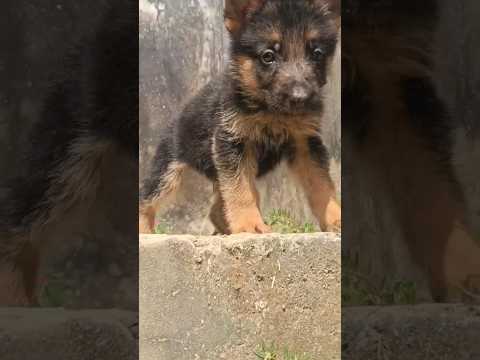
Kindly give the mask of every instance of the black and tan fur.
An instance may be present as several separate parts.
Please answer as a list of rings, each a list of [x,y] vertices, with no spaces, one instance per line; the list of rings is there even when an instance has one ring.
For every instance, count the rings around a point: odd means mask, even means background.
[[[268,173],[281,161],[285,160],[304,188],[313,211],[324,231],[340,224],[340,209],[334,199],[334,188],[328,172],[328,155],[320,135],[323,102],[322,91],[336,46],[339,27],[339,2],[323,0],[242,0],[226,1],[225,24],[231,36],[231,56],[229,68],[223,76],[211,82],[188,104],[179,118],[171,123],[168,129],[162,134],[151,173],[143,185],[140,203],[140,233],[152,233],[154,226],[155,215],[168,193],[173,192],[185,168],[192,168],[209,178],[214,183],[215,201],[210,216],[217,232],[226,234],[243,232],[264,233],[270,230],[263,220],[259,208],[260,199],[255,184],[256,179]]]
[[[385,227],[385,233],[378,242],[388,242],[396,228],[388,225],[387,213],[392,213],[414,263],[426,274],[433,298],[444,301],[448,296],[448,289],[459,286],[469,272],[478,272],[480,262],[474,263],[462,248],[467,242],[469,248],[474,249],[465,224],[465,204],[462,191],[454,174],[453,140],[456,122],[439,95],[434,82],[435,56],[433,45],[439,13],[438,0],[412,2],[375,0],[370,2],[348,0],[344,2],[342,57],[342,138],[344,168],[352,174],[343,197],[349,209],[360,209],[364,197],[359,196],[356,184],[372,183],[371,199],[383,209],[372,213],[349,211],[346,216],[348,226],[344,227],[345,251],[350,249],[349,241],[355,242],[374,223]],[[376,254],[376,249],[368,249],[364,246],[357,254],[368,262],[369,254]],[[463,261],[454,252],[464,253]],[[370,241],[370,247],[379,247],[376,243]],[[376,236],[373,231],[366,236],[372,238]],[[381,279],[386,274],[377,274]]]
[[[39,268],[45,256],[46,247],[53,240],[68,241],[75,231],[90,232],[88,221],[94,218],[104,218],[104,228],[110,226],[109,222],[119,224],[123,230],[133,228],[135,234],[137,210],[122,209],[121,220],[115,219],[111,209],[125,203],[125,192],[119,195],[116,185],[127,179],[136,186],[129,186],[135,199],[138,195],[136,190],[138,165],[138,40],[136,36],[138,3],[131,0],[119,0],[101,7],[101,13],[92,36],[88,35],[71,45],[59,68],[44,70],[51,73],[48,90],[42,100],[43,104],[39,120],[32,127],[19,164],[20,174],[13,179],[0,184],[6,191],[0,202],[0,305],[31,305],[37,302]],[[112,179],[112,171],[118,167],[122,169],[123,178]],[[88,233],[93,237],[100,235]]]

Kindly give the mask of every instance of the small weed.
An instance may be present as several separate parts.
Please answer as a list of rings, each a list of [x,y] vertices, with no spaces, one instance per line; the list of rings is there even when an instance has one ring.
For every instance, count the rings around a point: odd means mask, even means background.
[[[346,258],[342,258],[342,305],[347,306],[376,305],[404,305],[415,304],[417,300],[416,283],[409,281],[385,279],[382,285],[378,286],[372,283],[368,277],[357,271],[355,266]]]
[[[302,223],[298,221],[286,210],[278,209],[280,210],[274,210],[268,215],[266,219],[266,223],[271,226],[274,232],[283,233],[311,233],[317,231],[314,225],[308,222]]]
[[[59,282],[54,281],[50,281],[44,285],[39,298],[40,305],[43,307],[61,307],[65,304],[68,294],[68,290],[65,285]]]
[[[158,223],[155,229],[155,234],[167,234],[171,231],[171,227],[167,224],[163,223]]]

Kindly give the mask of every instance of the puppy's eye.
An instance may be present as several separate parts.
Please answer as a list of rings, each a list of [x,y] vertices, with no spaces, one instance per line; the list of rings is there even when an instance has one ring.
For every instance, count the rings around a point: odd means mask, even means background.
[[[315,48],[312,53],[312,57],[314,61],[319,61],[323,59],[323,57],[325,54],[324,50],[320,48]]]
[[[275,52],[272,50],[269,49],[262,52],[261,57],[262,62],[266,65],[270,65],[274,63],[276,59]]]

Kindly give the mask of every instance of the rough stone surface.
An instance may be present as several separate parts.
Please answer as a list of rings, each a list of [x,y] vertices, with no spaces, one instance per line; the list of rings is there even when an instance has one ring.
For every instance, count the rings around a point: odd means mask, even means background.
[[[467,360],[480,359],[480,345],[478,341],[480,332],[480,307],[476,307],[464,305],[419,305],[415,306],[369,307],[342,308],[342,358],[356,360],[386,359],[391,360],[402,359],[417,360]]]
[[[2,360],[98,360],[138,360],[138,319],[136,313],[124,311],[107,310],[83,311],[70,311],[58,309],[0,309],[0,356]]]
[[[256,359],[254,351],[262,341],[276,343],[299,352],[306,352],[314,359],[340,359],[340,243],[338,234],[317,234],[280,235],[276,234],[262,236],[244,235],[221,237],[170,236],[164,235],[142,236],[140,240],[140,355],[142,360],[172,359]]]

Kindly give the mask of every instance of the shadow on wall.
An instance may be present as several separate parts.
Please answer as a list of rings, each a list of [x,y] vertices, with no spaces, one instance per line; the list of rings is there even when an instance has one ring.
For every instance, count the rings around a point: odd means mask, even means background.
[[[157,144],[157,140],[164,126],[178,115],[187,101],[194,94],[213,77],[221,73],[227,63],[228,37],[223,24],[223,0],[140,0],[140,182],[147,173]],[[200,234],[210,234],[213,230],[208,218],[211,196],[211,185],[199,175],[193,173],[188,175],[174,201],[170,206],[166,206],[160,217],[170,231],[174,232]],[[302,193],[288,177],[285,168],[281,167],[258,184],[262,200],[262,208],[264,215],[273,209],[288,209],[294,217],[302,221],[311,221],[315,223]],[[340,55],[338,50],[335,60],[331,77],[326,90],[326,112],[324,122],[324,140],[333,156],[332,165],[332,174],[338,190],[340,187]]]

